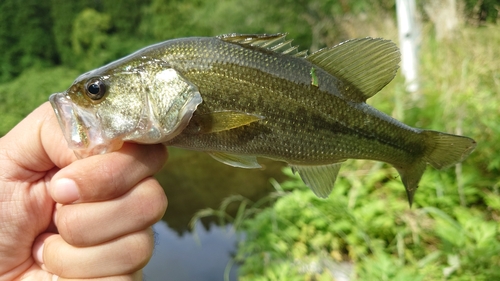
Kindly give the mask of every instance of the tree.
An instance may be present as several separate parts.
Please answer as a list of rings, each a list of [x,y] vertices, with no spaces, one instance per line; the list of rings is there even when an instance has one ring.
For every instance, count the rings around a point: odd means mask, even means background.
[[[58,62],[57,53],[53,46],[54,39],[51,33],[46,31],[51,29],[52,21],[49,15],[50,8],[49,4],[44,1],[30,0],[21,1],[13,0],[4,0],[0,2],[0,21],[3,25],[0,29],[0,81],[7,81],[20,74],[23,69],[36,65],[50,65]]]

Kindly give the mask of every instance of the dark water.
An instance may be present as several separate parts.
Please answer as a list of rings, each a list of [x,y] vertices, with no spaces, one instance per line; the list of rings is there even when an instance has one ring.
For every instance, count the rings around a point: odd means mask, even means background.
[[[179,237],[177,232],[169,227],[165,222],[161,221],[153,227],[157,235],[157,243],[154,254],[151,260],[145,268],[143,273],[145,281],[176,280],[202,280],[206,281],[237,280],[237,266],[230,261],[232,255],[236,250],[237,237],[231,226],[221,227],[213,225],[207,230],[201,224],[197,224],[193,233],[185,233]]]
[[[255,202],[274,190],[270,182],[271,177],[281,183],[287,177],[282,174],[283,163],[264,160],[260,162],[264,169],[244,169],[231,167],[216,161],[205,153],[169,148],[169,158],[163,170],[156,175],[166,192],[169,203],[166,213],[162,221],[154,226],[157,236],[157,244],[153,258],[144,270],[145,280],[153,281],[166,280],[224,280],[224,274],[232,255],[236,250],[237,237],[230,226],[216,226],[217,218],[206,218],[196,225],[193,231],[189,228],[189,222],[199,210],[207,208],[218,209],[223,199],[233,195],[241,195]],[[237,265],[233,265],[228,275],[230,280],[236,280]],[[229,206],[228,210],[230,214],[235,212],[238,206],[234,204]]]

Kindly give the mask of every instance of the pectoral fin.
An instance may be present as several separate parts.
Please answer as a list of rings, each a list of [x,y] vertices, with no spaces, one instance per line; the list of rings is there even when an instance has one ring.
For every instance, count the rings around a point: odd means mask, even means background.
[[[235,167],[252,169],[255,168],[261,168],[261,165],[257,162],[257,158],[255,156],[239,155],[217,152],[208,152],[208,154],[218,161],[219,161],[225,164]]]
[[[190,131],[201,134],[212,133],[224,131],[244,126],[260,120],[264,119],[264,117],[259,115],[242,112],[234,111],[221,111],[219,112],[210,112],[212,113],[194,115],[191,121],[192,125],[190,126],[196,128],[196,130],[190,129]]]
[[[295,165],[290,165],[294,173],[298,172],[301,178],[307,186],[309,186],[316,195],[321,198],[326,198],[330,194],[335,182],[340,168],[342,163],[336,163],[332,164],[317,166]]]

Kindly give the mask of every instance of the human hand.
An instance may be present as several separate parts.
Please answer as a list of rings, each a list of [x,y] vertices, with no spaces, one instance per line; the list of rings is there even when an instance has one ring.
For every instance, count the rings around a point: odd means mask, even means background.
[[[68,148],[51,107],[46,103],[37,109],[0,140],[0,280],[88,280],[141,280],[141,268],[145,266],[152,254],[154,242],[151,226],[163,216],[167,205],[167,199],[160,185],[151,175],[160,169],[166,158],[166,151],[163,145],[147,145],[125,144],[119,151],[78,160]]]

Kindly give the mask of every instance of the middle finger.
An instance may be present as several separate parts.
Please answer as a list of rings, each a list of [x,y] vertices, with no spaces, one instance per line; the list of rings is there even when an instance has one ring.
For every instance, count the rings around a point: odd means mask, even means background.
[[[167,199],[163,190],[159,184],[155,179],[150,177],[141,182],[124,195],[115,199],[107,201],[86,203],[80,203],[65,205],[57,204],[56,208],[55,223],[59,233],[69,244],[76,246],[89,246],[99,244],[116,238],[126,234],[141,230],[150,226],[161,219],[166,210],[167,204]]]

